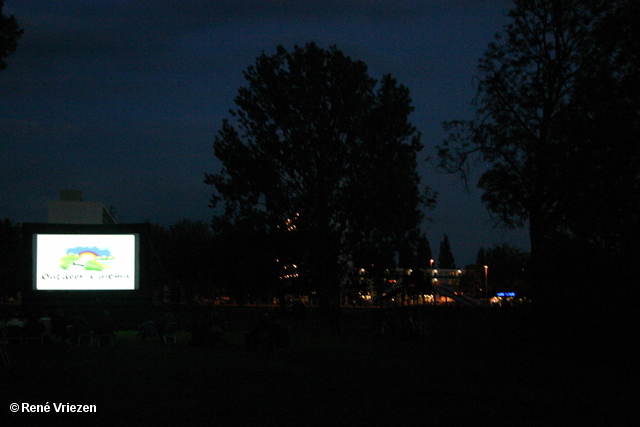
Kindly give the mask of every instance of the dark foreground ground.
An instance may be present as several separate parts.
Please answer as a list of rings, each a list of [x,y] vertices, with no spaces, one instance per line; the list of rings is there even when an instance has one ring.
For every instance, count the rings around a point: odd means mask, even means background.
[[[49,345],[7,346],[14,367],[7,369],[0,365],[0,426],[29,425],[46,421],[47,425],[336,425],[405,425],[606,426],[631,425],[631,409],[637,407],[637,390],[616,347],[609,342],[579,343],[556,338],[548,341],[540,332],[533,333],[527,313],[426,308],[422,314],[430,334],[425,341],[374,338],[371,333],[373,313],[367,309],[343,309],[341,334],[332,336],[324,320],[312,311],[304,323],[293,324],[292,344],[271,354],[245,351],[244,335],[264,309],[225,307],[223,314],[228,322],[224,346],[189,347],[190,333],[180,333],[177,345],[162,345],[157,339],[141,342],[133,331],[119,331],[113,347],[80,347],[61,344]],[[52,404],[95,405],[96,413],[55,413]],[[51,413],[12,413],[10,404],[51,405]]]

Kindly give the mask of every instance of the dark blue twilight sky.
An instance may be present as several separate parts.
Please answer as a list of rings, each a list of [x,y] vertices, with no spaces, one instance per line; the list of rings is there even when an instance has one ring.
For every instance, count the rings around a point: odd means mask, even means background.
[[[0,187],[0,219],[9,218],[16,222],[47,222],[47,201],[59,198],[59,189],[82,189],[85,199],[116,206],[119,223],[151,222],[169,225],[184,218],[209,222],[212,212],[207,206],[213,189],[203,183],[204,173],[218,171],[219,165],[212,151],[213,137],[232,105],[238,87],[243,85],[242,73],[262,52],[273,53],[279,43],[289,49],[313,40],[323,47],[334,45],[354,59],[365,61],[373,78],[389,73],[410,89],[415,108],[411,120],[423,134],[424,156],[431,155],[443,136],[441,121],[470,117],[477,61],[496,32],[506,23],[505,13],[511,5],[509,0],[220,0],[64,0],[5,0],[4,15],[14,15],[25,30],[15,54],[7,59],[9,67],[0,73]],[[527,232],[495,229],[476,188],[467,193],[456,177],[439,174],[425,161],[419,165],[424,183],[440,192],[436,209],[428,214],[434,220],[423,225],[436,257],[442,236],[447,233],[459,268],[474,261],[478,248],[505,241],[528,250]]]

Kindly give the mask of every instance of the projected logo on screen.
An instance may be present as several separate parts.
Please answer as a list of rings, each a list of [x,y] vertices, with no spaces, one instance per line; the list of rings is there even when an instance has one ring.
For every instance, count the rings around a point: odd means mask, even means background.
[[[109,267],[114,258],[109,249],[100,249],[96,247],[77,247],[68,249],[66,255],[61,259],[60,267],[65,270],[74,269],[81,269],[91,271],[102,271],[111,267]]]
[[[61,234],[53,235],[38,234],[36,238],[36,255],[35,288],[41,290],[106,289],[137,289],[137,256],[138,252],[136,235],[65,235]]]

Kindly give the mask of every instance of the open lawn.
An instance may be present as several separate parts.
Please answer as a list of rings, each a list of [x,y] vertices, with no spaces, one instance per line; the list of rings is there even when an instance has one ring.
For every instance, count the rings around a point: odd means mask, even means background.
[[[571,352],[568,343],[555,356],[553,348],[541,348],[544,339],[530,332],[526,315],[479,310],[425,308],[422,314],[429,333],[427,340],[379,339],[371,333],[373,314],[371,309],[343,308],[341,334],[332,335],[325,321],[312,311],[305,323],[293,323],[292,344],[269,353],[245,350],[244,335],[265,309],[224,306],[223,313],[228,323],[223,344],[206,347],[189,347],[190,333],[180,332],[177,345],[162,345],[157,338],[142,342],[133,331],[118,331],[113,347],[72,346],[64,344],[7,345],[13,366],[9,370],[0,366],[1,397],[0,426],[10,426],[45,421],[52,425],[245,425],[493,425],[524,426],[577,425],[628,425],[626,411],[636,397],[625,387],[624,370],[607,362],[609,354],[599,364],[597,356]],[[10,412],[10,403],[95,405],[96,413],[55,413],[52,405],[50,413]]]

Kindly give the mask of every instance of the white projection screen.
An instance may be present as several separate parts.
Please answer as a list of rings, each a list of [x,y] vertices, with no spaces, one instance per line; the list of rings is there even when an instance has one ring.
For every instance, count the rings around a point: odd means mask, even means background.
[[[139,285],[139,234],[33,234],[34,277],[34,289],[39,290],[136,290]]]

